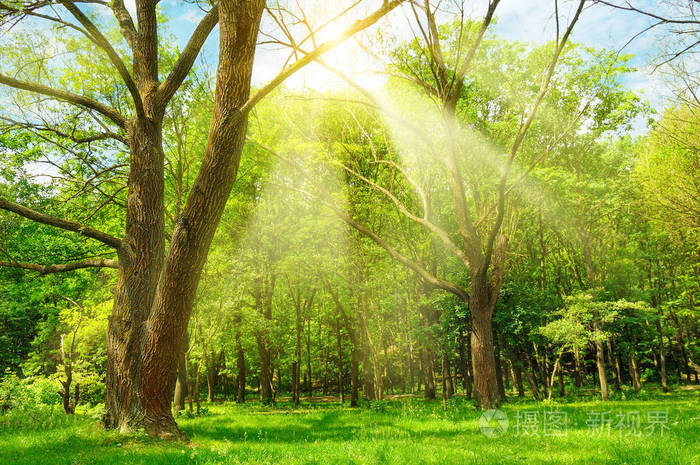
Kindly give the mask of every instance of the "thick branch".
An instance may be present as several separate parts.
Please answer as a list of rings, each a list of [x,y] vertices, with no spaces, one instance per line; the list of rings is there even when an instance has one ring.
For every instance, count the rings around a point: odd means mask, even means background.
[[[167,104],[184,80],[189,72],[201,48],[211,32],[218,22],[219,17],[218,8],[216,4],[205,16],[198,25],[167,78],[159,87],[158,91],[159,95],[159,100],[164,107]]]
[[[0,74],[0,83],[14,88],[44,95],[76,105],[94,110],[107,117],[121,128],[125,128],[126,119],[119,112],[112,108],[93,99],[66,91],[54,89],[45,85],[18,80],[2,74]]]
[[[18,268],[31,271],[35,271],[42,275],[56,273],[73,271],[78,269],[91,268],[108,268],[119,269],[119,264],[117,260],[105,259],[93,259],[65,264],[45,265],[34,264],[4,261],[0,261],[0,266]]]
[[[58,228],[74,232],[101,242],[118,250],[122,247],[122,240],[108,234],[86,226],[84,226],[78,223],[46,215],[7,200],[0,197],[0,209],[12,212],[19,215],[37,222]]]
[[[96,43],[104,50],[122,78],[132,97],[134,104],[136,113],[139,118],[145,119],[145,113],[141,96],[135,83],[124,63],[106,38],[86,15],[70,0],[61,0],[61,4],[73,15],[94,38]]]
[[[136,40],[137,32],[130,14],[124,4],[123,0],[112,0],[111,7],[120,26],[121,33],[126,40],[130,47],[134,48]]]
[[[499,185],[498,211],[496,219],[487,241],[485,255],[485,264],[487,265],[491,258],[495,241],[503,221],[505,209],[505,200],[507,179],[516,154],[520,147],[533,121],[538,108],[548,90],[550,82],[559,58],[579,18],[584,6],[586,0],[580,0],[578,7],[562,39],[557,45],[553,56],[550,62],[546,73],[527,119],[521,126],[511,147],[508,159],[502,176]]]

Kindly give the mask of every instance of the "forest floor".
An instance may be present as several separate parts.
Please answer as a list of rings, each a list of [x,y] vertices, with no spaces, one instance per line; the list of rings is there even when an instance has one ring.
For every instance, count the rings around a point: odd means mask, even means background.
[[[419,398],[399,398],[353,409],[336,402],[305,402],[298,409],[282,401],[274,407],[264,407],[255,401],[238,406],[234,403],[202,404],[206,411],[199,416],[182,415],[177,422],[190,438],[188,443],[158,441],[139,434],[124,436],[103,430],[98,426],[99,410],[83,408],[74,418],[56,413],[35,418],[30,415],[0,416],[0,464],[186,464],[486,464],[669,464],[700,465],[700,390],[679,387],[668,394],[644,391],[635,399],[601,402],[570,397],[562,402],[536,402],[512,398],[494,415],[477,412],[465,398],[449,400],[445,410],[440,400],[427,402]]]

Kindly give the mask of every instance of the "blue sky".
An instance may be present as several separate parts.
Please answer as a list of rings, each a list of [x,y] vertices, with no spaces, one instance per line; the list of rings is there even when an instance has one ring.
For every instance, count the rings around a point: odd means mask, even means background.
[[[617,51],[631,38],[650,24],[650,20],[640,15],[613,9],[600,5],[586,8],[574,31],[573,40],[596,48],[604,48]],[[553,15],[553,0],[502,0],[496,11],[497,21],[496,30],[499,36],[525,42],[541,43],[553,39],[555,32],[555,23]],[[624,53],[633,54],[632,65],[639,69],[624,81],[630,89],[640,94],[660,110],[663,106],[665,92],[662,79],[657,75],[650,73],[650,63],[658,53],[658,35],[652,31],[637,38],[624,49]],[[171,28],[181,46],[185,44],[188,37],[203,14],[191,6],[172,0],[162,2],[163,10],[171,20]],[[342,85],[336,79],[317,66],[312,66],[290,80],[287,85],[292,88],[310,87],[321,88]],[[281,67],[280,55],[261,48],[257,55],[254,82],[259,85],[272,78]],[[399,38],[410,34],[403,11],[395,11],[388,20]],[[353,60],[352,67],[357,70],[363,67],[363,57],[343,49],[335,61],[347,67],[348,61]],[[216,64],[217,41],[218,37],[215,30],[202,53],[211,67]],[[476,18],[482,17],[487,1],[466,2],[469,12]],[[563,26],[563,18],[571,15],[575,1],[559,0]],[[380,78],[365,73],[357,80],[363,80],[370,87],[378,85]],[[634,4],[653,10],[655,5],[650,1],[641,1]],[[379,1],[370,2],[367,9],[379,5]],[[334,57],[330,55],[329,60],[333,61]]]

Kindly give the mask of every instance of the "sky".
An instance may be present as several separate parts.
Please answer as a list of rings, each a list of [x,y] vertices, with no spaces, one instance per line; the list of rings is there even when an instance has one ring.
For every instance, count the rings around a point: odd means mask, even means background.
[[[528,43],[541,44],[555,37],[554,0],[502,0],[496,11],[495,32],[501,37]],[[594,5],[585,9],[572,37],[573,41],[597,48],[604,48],[617,51],[632,37],[650,24],[649,18],[600,5]],[[653,31],[635,39],[623,51],[635,56],[631,64],[639,69],[625,78],[624,84],[647,100],[658,110],[663,109],[666,92],[661,75],[650,73],[650,64],[658,54],[658,37]],[[331,64],[351,73],[356,80],[371,89],[380,89],[385,79],[375,71],[382,66],[363,52],[352,39],[328,54],[325,59]],[[161,11],[169,20],[169,32],[181,49],[205,13],[192,4],[176,0],[161,0],[160,5]],[[312,64],[286,81],[285,86],[293,91],[308,88],[319,90],[336,89],[346,84],[317,64]],[[286,55],[271,50],[270,46],[260,46],[256,57],[253,80],[254,87],[263,85],[275,76],[282,68]],[[413,35],[407,20],[411,13],[407,5],[393,11],[364,36],[372,36],[378,27],[384,28],[397,41],[406,40]],[[318,33],[321,41],[334,37],[349,24],[380,6],[382,0],[365,0],[339,21]],[[313,0],[288,0],[290,4],[300,3],[313,23],[319,24],[328,14],[327,9],[337,11],[355,0],[331,0],[324,2]],[[213,71],[217,63],[218,29],[214,29],[201,53],[202,62]],[[465,0],[466,13],[475,19],[482,19],[488,0]],[[577,3],[573,0],[558,0],[563,30],[565,18],[570,17]],[[654,3],[649,0],[638,0],[634,4],[654,11]],[[109,10],[100,6],[92,8],[94,12],[113,19]],[[134,0],[126,0],[127,7],[135,17]],[[270,22],[263,25],[263,31],[270,30]],[[444,5],[457,0],[443,0]]]
[[[589,46],[617,51],[635,35],[651,24],[649,19],[640,15],[599,5],[586,7],[574,31],[572,40]],[[555,35],[554,0],[502,0],[496,11],[497,21],[495,31],[500,37],[529,43],[540,44],[553,39]],[[654,108],[662,111],[666,93],[663,80],[658,73],[651,73],[651,64],[658,53],[658,35],[653,31],[639,36],[623,49],[623,53],[635,55],[630,64],[638,70],[626,77],[623,84],[649,101]],[[355,79],[369,88],[380,88],[383,82],[382,76],[369,70],[379,68],[378,63],[364,54],[352,40],[326,56],[331,64],[353,72]],[[163,10],[171,20],[171,29],[182,47],[204,13],[190,6],[182,7],[183,3],[172,0],[165,0],[162,4]],[[305,87],[322,90],[344,86],[343,82],[320,66],[313,64],[284,83],[289,89],[301,89]],[[274,77],[280,70],[283,62],[281,55],[261,46],[255,60],[254,85],[262,85]],[[411,37],[411,30],[406,19],[410,12],[407,7],[393,11],[381,24],[385,29],[388,25],[398,41]],[[380,5],[380,1],[370,1],[354,15],[349,15],[344,21],[321,33],[321,39],[330,38],[353,20]],[[208,41],[202,53],[212,68],[216,64],[217,42],[218,38],[216,30]],[[468,14],[477,19],[482,17],[487,5],[487,0],[465,1]],[[570,0],[559,0],[561,28],[565,29],[564,18],[571,18],[577,2]],[[659,11],[652,1],[642,0],[634,3],[641,8]],[[310,5],[321,3],[301,0],[302,5]],[[324,18],[324,12],[316,11],[316,16]],[[311,10],[320,10],[316,4]],[[348,4],[346,0],[342,0],[338,3]]]

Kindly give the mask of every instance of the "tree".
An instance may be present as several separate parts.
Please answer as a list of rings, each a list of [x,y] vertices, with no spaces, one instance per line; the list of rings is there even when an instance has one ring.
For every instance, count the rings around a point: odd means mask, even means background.
[[[248,115],[256,103],[293,73],[357,32],[372,25],[401,2],[385,2],[381,8],[351,25],[336,38],[324,43],[286,67],[277,77],[251,95],[251,78],[258,33],[265,6],[265,1],[244,2],[235,0],[223,0],[209,9],[165,79],[159,81],[159,66],[157,1],[136,0],[136,23],[122,1],[97,6],[109,8],[118,22],[121,33],[120,46],[125,46],[134,63],[129,70],[119,53],[87,11],[71,0],[18,4],[2,5],[2,17],[5,25],[35,17],[64,27],[65,31],[87,39],[106,55],[127,90],[131,102],[127,111],[120,111],[98,98],[0,74],[0,84],[60,101],[97,114],[106,130],[97,137],[115,138],[126,143],[129,153],[128,188],[124,235],[120,238],[79,223],[43,214],[2,198],[0,208],[40,223],[81,234],[111,247],[118,256],[119,276],[108,333],[107,398],[103,425],[125,431],[143,427],[149,434],[165,437],[181,437],[170,408],[178,363],[198,282],[207,252],[236,175],[246,134]],[[166,107],[189,73],[204,42],[218,23],[219,27],[219,58],[216,89],[208,140],[201,167],[170,239],[166,255],[164,221],[164,161],[162,123]],[[101,263],[86,263],[85,266],[105,266]]]

